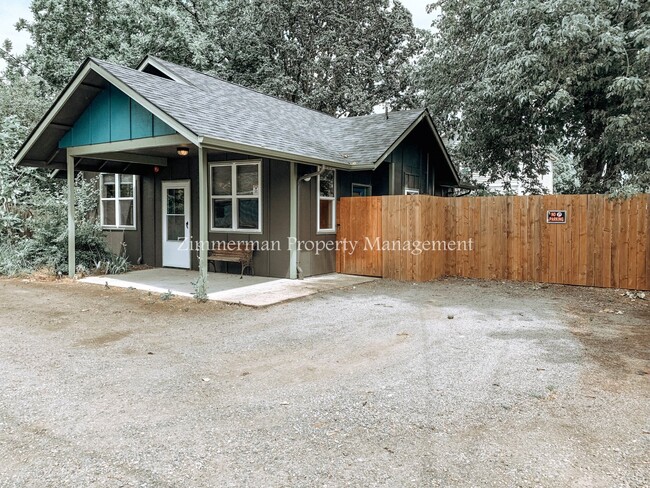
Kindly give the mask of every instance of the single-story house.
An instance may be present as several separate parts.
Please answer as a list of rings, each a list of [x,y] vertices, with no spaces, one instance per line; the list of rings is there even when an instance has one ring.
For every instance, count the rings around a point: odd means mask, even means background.
[[[129,259],[156,267],[198,268],[207,277],[207,243],[233,241],[282,242],[281,250],[261,249],[253,255],[256,275],[293,278],[335,271],[335,252],[298,252],[288,241],[333,241],[336,237],[336,202],[339,197],[420,193],[445,195],[460,182],[458,174],[426,109],[337,118],[148,55],[136,69],[92,58],[85,61],[14,157],[17,163],[67,173],[70,211],[68,232],[74,237],[74,175],[79,172],[100,174],[101,197],[100,214],[104,230],[123,233]],[[69,272],[75,272],[74,239],[69,239]]]

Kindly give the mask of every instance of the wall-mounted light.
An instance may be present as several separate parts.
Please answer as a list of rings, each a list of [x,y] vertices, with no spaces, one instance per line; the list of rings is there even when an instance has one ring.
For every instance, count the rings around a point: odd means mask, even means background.
[[[181,157],[186,157],[189,153],[189,148],[185,146],[180,146],[175,150],[177,150],[177,154]]]

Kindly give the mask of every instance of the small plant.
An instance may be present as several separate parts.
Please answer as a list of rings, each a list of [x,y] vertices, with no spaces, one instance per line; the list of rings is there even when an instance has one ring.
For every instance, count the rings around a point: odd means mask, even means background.
[[[106,274],[118,274],[123,273],[128,271],[129,267],[129,263],[126,257],[119,255],[110,260],[106,262],[105,266],[105,270]]]
[[[95,272],[107,274],[118,274],[127,272],[130,266],[126,254],[126,244],[122,242],[122,249],[120,254],[111,256],[104,261],[94,261]]]
[[[191,282],[194,288],[194,293],[193,295],[194,299],[201,303],[205,303],[208,299],[207,290],[207,286],[205,277],[203,275],[199,275],[199,276],[195,282]]]
[[[76,267],[76,273],[77,277],[82,277],[86,276],[90,274],[90,271],[86,265],[82,264],[78,264]]]
[[[169,290],[165,293],[161,294],[160,298],[162,302],[163,301],[168,301],[172,299],[173,297],[174,296],[172,291],[170,290]]]

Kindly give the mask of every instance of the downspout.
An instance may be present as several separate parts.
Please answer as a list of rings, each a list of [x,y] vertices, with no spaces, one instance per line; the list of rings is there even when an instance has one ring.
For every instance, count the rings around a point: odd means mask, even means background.
[[[296,229],[296,244],[298,247],[296,248],[297,260],[296,268],[297,274],[298,279],[303,279],[304,275],[303,271],[300,265],[300,248],[298,244],[300,240],[300,194],[301,182],[306,182],[310,181],[312,177],[320,176],[325,170],[325,165],[319,165],[317,171],[303,175],[297,181],[297,192],[296,215],[297,224]],[[316,191],[319,191],[318,187]]]

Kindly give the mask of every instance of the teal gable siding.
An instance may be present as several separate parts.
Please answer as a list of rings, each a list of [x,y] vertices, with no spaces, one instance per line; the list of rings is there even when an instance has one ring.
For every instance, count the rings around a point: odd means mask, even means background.
[[[58,141],[61,148],[120,141],[175,134],[175,130],[118,89],[111,85],[97,95],[67,133]]]
[[[116,140],[127,140],[131,138],[130,117],[130,98],[122,92],[111,87],[110,127],[111,136]]]

